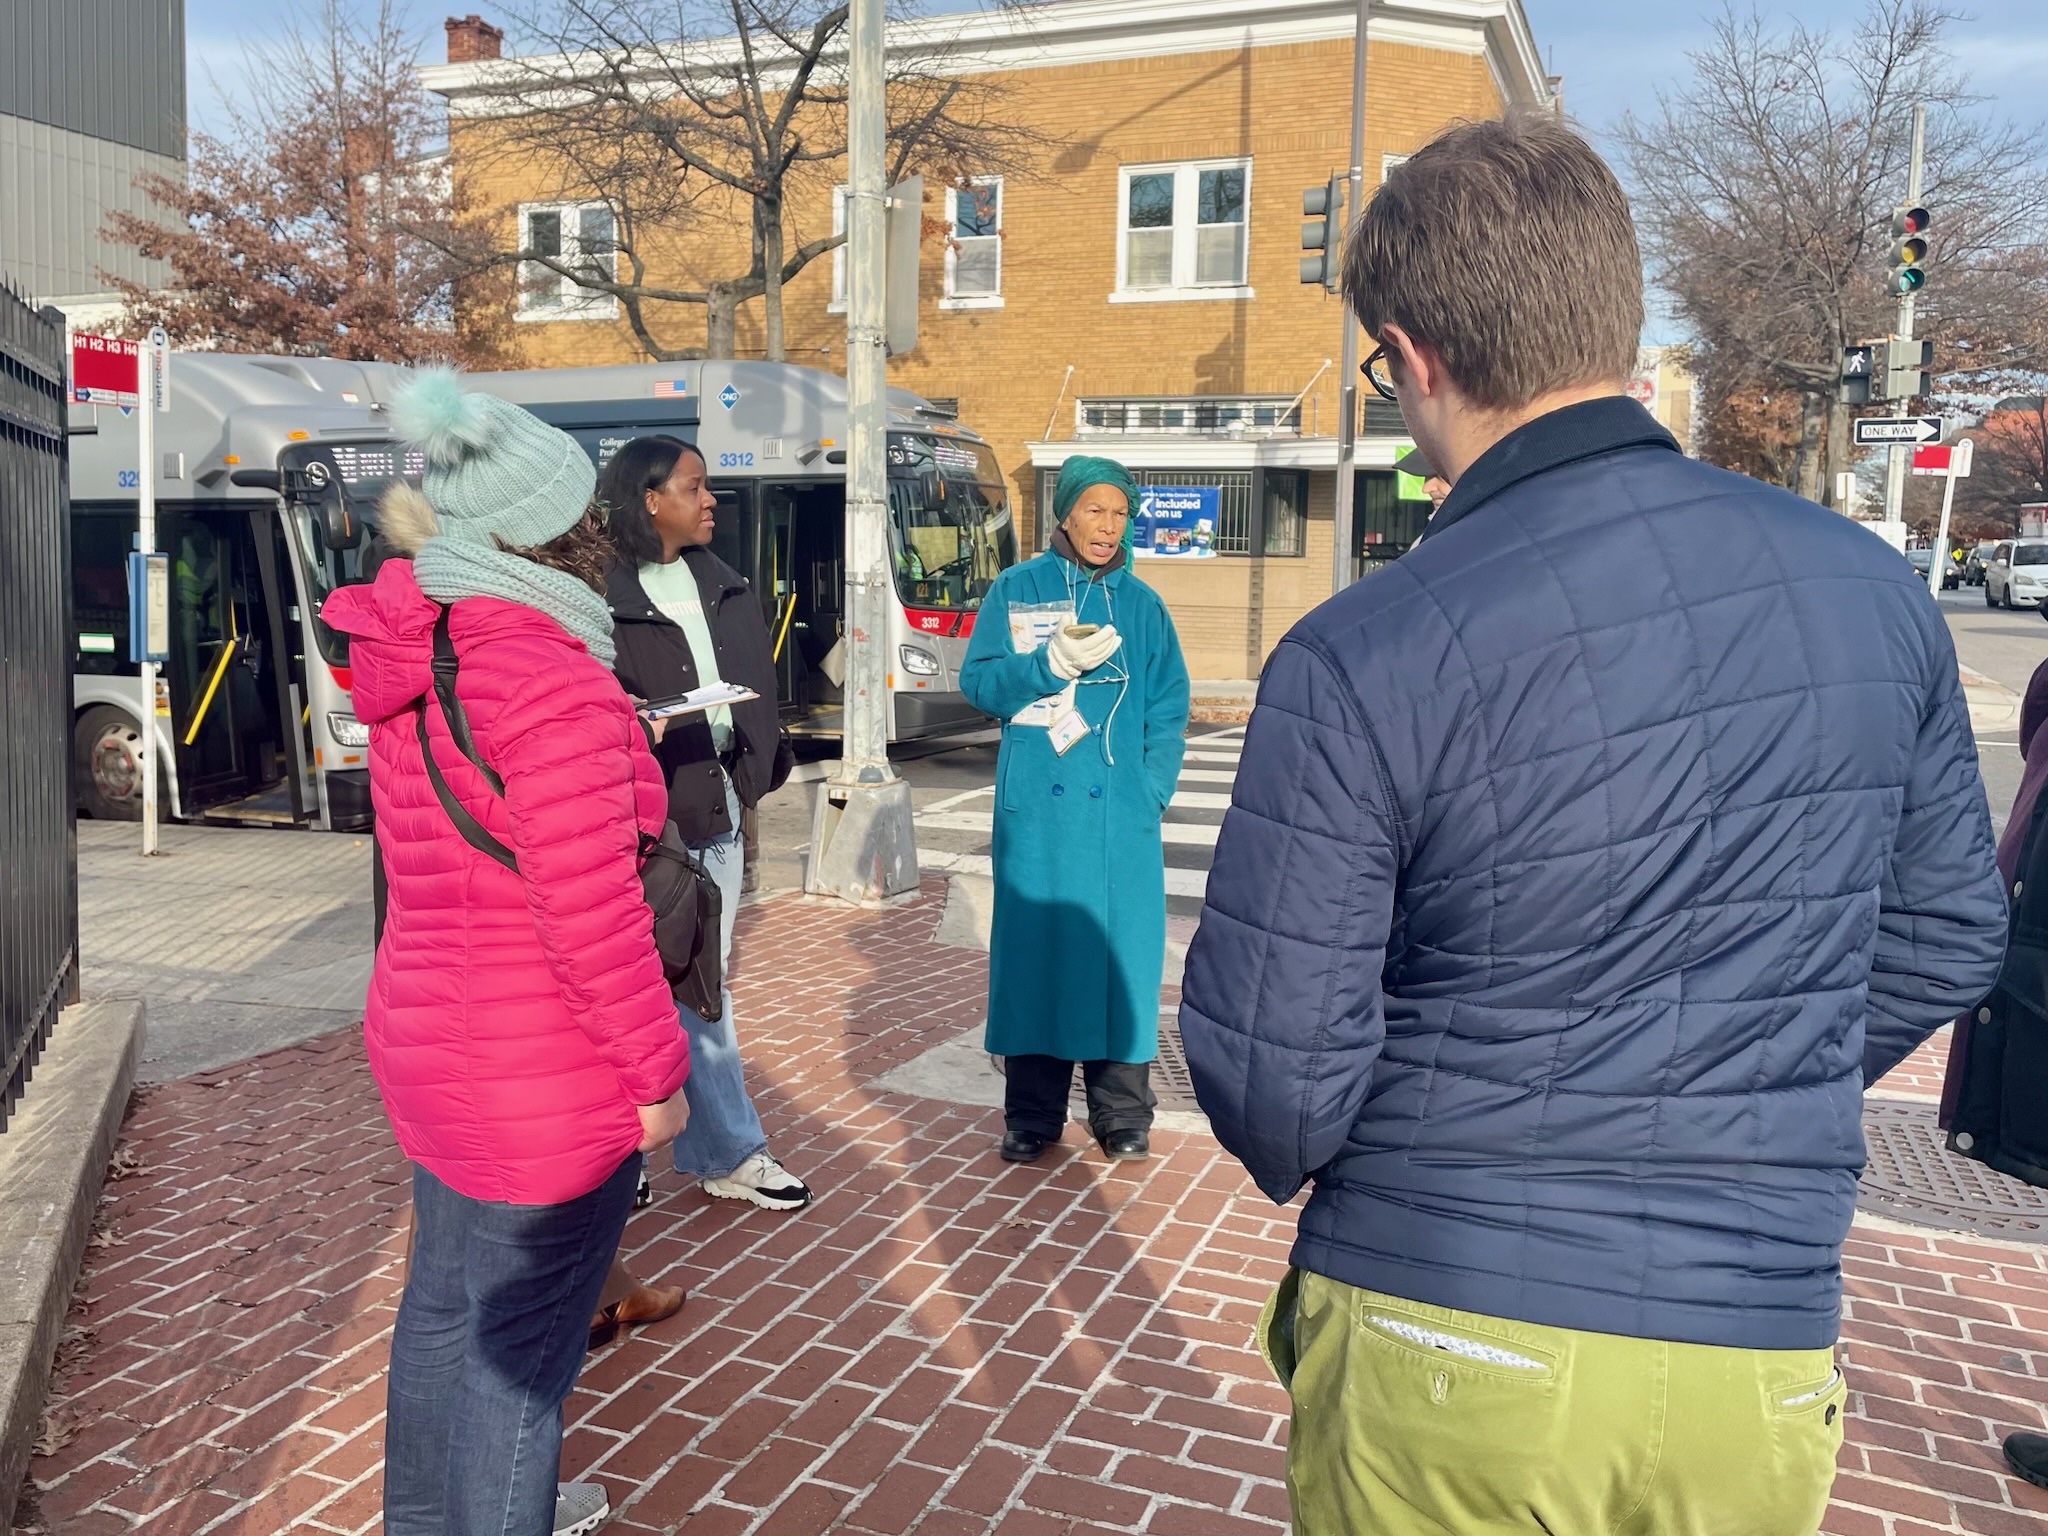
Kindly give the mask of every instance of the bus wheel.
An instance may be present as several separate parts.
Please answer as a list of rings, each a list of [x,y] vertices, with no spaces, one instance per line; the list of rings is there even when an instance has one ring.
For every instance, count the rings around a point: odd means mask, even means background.
[[[121,708],[102,704],[86,711],[78,721],[74,735],[74,774],[80,809],[93,818],[103,820],[141,821],[143,804],[140,726]]]

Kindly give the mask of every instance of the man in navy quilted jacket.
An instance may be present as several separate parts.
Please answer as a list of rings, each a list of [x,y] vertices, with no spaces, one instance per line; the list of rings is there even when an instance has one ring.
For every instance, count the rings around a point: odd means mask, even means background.
[[[1550,118],[1458,126],[1391,171],[1347,241],[1343,287],[1417,445],[1454,488],[1413,551],[1308,614],[1268,660],[1186,973],[1182,1028],[1200,1099],[1221,1141],[1279,1203],[1310,1185],[1289,1275],[1269,1308],[1262,1339],[1295,1404],[1288,1472],[1297,1536],[1521,1532],[1810,1534],[1829,1497],[1845,1392],[1836,1363],[1841,1245],[1855,1210],[1862,1091],[1992,986],[2003,950],[2005,907],[1969,722],[1945,622],[1907,562],[1862,527],[1786,492],[1695,462],[1625,393],[1642,321],[1641,263],[1624,194],[1589,146]]]

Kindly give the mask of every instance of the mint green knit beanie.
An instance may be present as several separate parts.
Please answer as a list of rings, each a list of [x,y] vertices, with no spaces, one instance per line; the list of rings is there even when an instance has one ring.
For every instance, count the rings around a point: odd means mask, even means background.
[[[424,492],[436,515],[442,538],[487,548],[540,546],[571,530],[586,513],[597,485],[594,464],[574,439],[525,410],[493,396],[464,390],[454,369],[440,367],[423,370],[393,397],[392,421],[401,438],[425,451]]]

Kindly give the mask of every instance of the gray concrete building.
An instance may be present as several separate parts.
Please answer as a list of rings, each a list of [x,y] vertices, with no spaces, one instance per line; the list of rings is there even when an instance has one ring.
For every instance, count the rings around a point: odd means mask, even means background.
[[[148,213],[148,202],[133,185],[138,172],[153,171],[183,178],[186,154],[186,84],[184,0],[0,0],[0,275],[39,302],[59,303],[78,324],[91,324],[112,310],[103,270],[150,282],[162,276],[128,249],[105,240],[100,233],[107,213],[119,209]]]

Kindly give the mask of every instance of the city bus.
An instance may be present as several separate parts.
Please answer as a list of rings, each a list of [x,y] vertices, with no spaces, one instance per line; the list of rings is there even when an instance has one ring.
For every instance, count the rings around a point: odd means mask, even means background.
[[[698,445],[720,504],[712,548],[749,580],[759,597],[773,644],[783,718],[794,734],[837,736],[842,719],[846,393],[842,377],[799,365],[730,361],[691,361],[474,374],[469,385],[521,405],[578,438],[601,469],[622,444],[636,436],[667,433]],[[911,741],[984,727],[989,723],[959,691],[958,675],[981,599],[1018,554],[1008,489],[986,441],[916,394],[891,390],[887,446],[890,553],[894,582],[886,643],[890,741]]]
[[[359,577],[373,506],[396,475],[417,476],[422,465],[394,443],[384,407],[400,373],[324,359],[179,353],[171,360],[169,410],[156,421],[157,548],[170,558],[170,650],[156,689],[161,813],[183,820],[355,830],[371,822],[365,730],[349,712],[346,638],[320,622],[325,594]],[[138,666],[130,662],[127,560],[138,533],[137,421],[115,407],[73,404],[69,424],[76,651],[74,667],[74,778],[80,810],[97,818],[140,819],[142,689]]]

